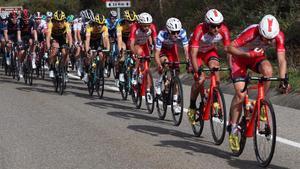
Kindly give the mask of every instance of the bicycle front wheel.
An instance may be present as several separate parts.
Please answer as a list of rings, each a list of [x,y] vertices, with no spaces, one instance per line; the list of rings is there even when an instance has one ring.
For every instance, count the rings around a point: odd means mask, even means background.
[[[148,92],[147,90],[145,95],[147,97],[145,98],[146,104],[147,109],[149,114],[152,114],[154,109],[154,103],[155,105],[154,98],[155,98],[154,91],[154,87],[153,80],[152,76],[150,72],[147,72],[145,78],[146,76],[146,82],[145,80],[146,84],[145,87],[149,86],[148,85],[148,81],[150,81],[150,89],[148,89]]]
[[[224,97],[222,92],[217,86],[213,91],[213,102],[210,109],[211,110],[210,119],[211,129],[212,135],[216,145],[221,145],[224,140],[225,135],[226,131],[226,106]]]
[[[96,77],[95,90],[100,100],[103,96],[104,90],[104,84],[105,86],[104,79],[104,71],[102,63],[100,62],[97,67],[96,70]]]
[[[184,102],[183,101],[183,92],[182,85],[180,79],[176,76],[175,76],[172,81],[171,86],[171,106],[172,114],[174,125],[175,126],[179,126],[181,123],[183,115]]]
[[[257,161],[259,162],[260,166],[265,167],[269,165],[272,159],[275,150],[276,138],[276,120],[274,110],[270,101],[266,100],[261,100],[260,103],[260,116],[256,117],[256,120],[254,134],[254,148],[256,156]]]

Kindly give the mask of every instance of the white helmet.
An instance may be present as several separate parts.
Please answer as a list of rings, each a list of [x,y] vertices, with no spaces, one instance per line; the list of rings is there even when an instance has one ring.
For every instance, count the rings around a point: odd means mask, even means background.
[[[267,39],[272,39],[276,37],[279,33],[280,31],[279,24],[277,20],[274,16],[269,14],[269,15],[264,16],[259,24],[259,31],[261,35]]]
[[[47,17],[52,17],[53,15],[54,14],[50,11],[49,11],[46,13]]]
[[[166,28],[169,29],[167,30],[171,32],[172,31],[180,31],[182,29],[182,25],[179,19],[172,17],[173,18],[169,18],[166,23]]]
[[[153,20],[151,15],[148,13],[145,12],[138,15],[138,22],[142,24],[151,24]]]
[[[222,23],[224,19],[222,14],[216,9],[211,9],[206,13],[205,18],[206,23],[211,24],[220,24]]]

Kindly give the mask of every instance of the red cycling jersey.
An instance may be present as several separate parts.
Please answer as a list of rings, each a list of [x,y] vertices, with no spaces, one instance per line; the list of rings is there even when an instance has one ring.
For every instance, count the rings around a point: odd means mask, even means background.
[[[135,44],[139,45],[143,45],[147,44],[148,40],[148,39],[150,36],[154,39],[158,38],[157,37],[157,33],[156,28],[154,24],[151,24],[148,30],[147,31],[143,31],[138,23],[136,23],[130,27],[130,39],[131,41],[135,41]]]
[[[219,29],[219,33],[216,35],[209,33],[209,25],[205,23],[200,23],[195,29],[192,36],[190,40],[190,48],[199,48],[197,57],[198,59],[198,65],[199,67],[202,63],[202,59],[207,64],[209,60],[214,57],[215,58],[219,58],[218,54],[217,56],[216,44],[222,41],[224,46],[229,46],[230,44],[230,33],[226,25],[221,23],[221,27]]]
[[[265,49],[270,46],[268,44],[264,44],[259,33],[259,26],[258,24],[254,24],[245,29],[233,42],[235,47],[237,47],[245,51],[249,51],[254,49],[257,48],[261,48],[265,50]],[[285,52],[284,41],[285,38],[283,32],[280,31],[278,35],[273,39],[271,45],[276,45],[277,51],[278,52]]]
[[[233,42],[235,47],[236,47],[246,52],[250,51],[256,48],[260,48],[264,49],[264,50],[270,46],[276,46],[277,50],[277,52],[285,52],[284,42],[285,38],[283,32],[280,31],[278,35],[273,39],[272,39],[270,44],[265,43],[263,42],[259,33],[259,28],[257,23],[246,28]],[[234,82],[238,81],[235,79],[243,79],[247,74],[247,70],[248,68],[258,73],[259,73],[258,68],[259,64],[264,60],[266,60],[266,56],[264,54],[264,56],[252,58],[248,58],[233,56],[232,59],[232,78]]]

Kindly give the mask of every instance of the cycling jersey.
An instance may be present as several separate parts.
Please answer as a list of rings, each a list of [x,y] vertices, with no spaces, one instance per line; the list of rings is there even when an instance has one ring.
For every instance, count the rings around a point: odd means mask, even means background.
[[[249,51],[254,49],[257,48],[267,49],[270,45],[266,44],[264,44],[259,33],[259,25],[257,24],[253,24],[245,29],[233,42],[236,48],[237,47],[238,47],[244,51]],[[273,46],[277,45],[276,46],[278,52],[283,51],[285,51],[284,42],[284,36],[283,32],[280,31],[278,35],[273,39],[271,45]]]
[[[130,35],[130,41],[134,41],[136,45],[146,45],[150,36],[153,38],[151,39],[155,39],[157,38],[157,34],[155,25],[153,24],[152,23],[147,31],[145,31],[141,29],[139,24],[137,22],[130,27],[131,30]]]
[[[198,66],[202,65],[202,59],[206,65],[207,65],[210,60],[219,60],[219,57],[217,53],[217,49],[216,44],[221,42],[222,41],[224,46],[229,46],[230,44],[230,34],[228,29],[226,25],[221,23],[221,27],[219,29],[219,33],[215,35],[210,33],[209,32],[209,28],[207,24],[205,23],[200,23],[195,29],[190,39],[190,48],[198,48],[198,56],[197,54],[198,62]]]
[[[65,22],[63,24],[59,25],[54,24],[51,22],[49,22],[48,25],[48,33],[50,32],[52,38],[57,41],[60,45],[63,45],[67,43],[66,38],[66,34],[71,32],[70,26],[69,23]]]
[[[269,47],[272,46],[276,46],[277,50],[277,52],[283,52],[285,51],[284,42],[285,38],[283,32],[280,31],[278,35],[272,40],[270,45],[263,42],[259,33],[259,29],[257,23],[246,28],[233,42],[235,47],[236,47],[246,52],[247,52],[256,48],[261,48],[265,50]],[[232,78],[234,82],[237,82],[237,79],[242,80],[246,77],[248,68],[255,72],[259,73],[259,72],[258,68],[261,62],[267,59],[265,55],[264,55],[260,57],[250,58],[238,57],[233,55],[232,58]]]
[[[117,26],[117,35],[121,35],[122,33],[122,39],[124,37],[125,38],[129,38],[130,32],[130,25],[129,24],[121,23],[121,24]]]
[[[44,40],[44,35],[47,30],[47,24],[45,20],[41,20],[40,23],[40,24],[35,23],[36,27],[35,25],[37,31],[38,39],[39,43],[40,42]]]
[[[108,29],[109,35],[110,37],[115,38],[116,38],[116,32],[117,34],[116,30],[117,32],[117,26],[120,24],[121,20],[122,19],[116,19],[114,23],[112,22],[110,18],[107,18],[105,21],[105,23]]]
[[[20,25],[21,36],[24,41],[28,41],[32,36],[32,30],[36,30],[36,26],[33,20],[29,20],[28,23],[25,23],[25,22],[21,20]]]
[[[51,32],[51,35],[57,37],[64,37],[67,33],[71,32],[71,29],[69,23],[65,22],[61,25],[57,25],[52,23],[53,22],[49,22],[48,25],[48,32]]]
[[[188,41],[186,31],[187,30],[181,29],[177,38],[175,41],[172,39],[170,33],[166,30],[164,30],[160,31],[157,37],[156,49],[159,49],[164,48],[168,49],[172,48],[175,44],[179,44],[183,46],[188,46]]]
[[[218,43],[221,41],[222,41],[224,46],[229,46],[230,44],[230,34],[228,29],[226,25],[222,24],[217,35],[213,35],[208,32],[209,30],[208,25],[204,23],[200,23],[195,29],[191,38],[191,48],[199,48],[199,52],[204,53],[205,53],[211,50],[215,50],[216,48],[216,43]]]
[[[108,28],[105,26],[100,27],[95,25],[96,26],[94,26],[90,24],[88,25],[87,25],[86,29],[86,33],[89,33],[91,38],[91,40],[97,40],[102,38],[103,37],[108,37]]]

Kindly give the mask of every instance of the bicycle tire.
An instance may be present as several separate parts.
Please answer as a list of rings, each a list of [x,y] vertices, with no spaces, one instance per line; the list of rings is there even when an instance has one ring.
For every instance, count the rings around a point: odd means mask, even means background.
[[[171,109],[174,125],[175,126],[179,126],[181,123],[183,115],[184,102],[183,99],[183,93],[182,84],[178,76],[174,76],[171,83],[171,91],[170,89],[171,95]],[[177,85],[178,87],[178,91],[176,105],[180,107],[180,112],[178,113],[175,112],[174,100],[174,95],[173,93]]]
[[[129,84],[128,80],[127,75],[128,74],[124,73],[124,80],[125,80],[124,82],[120,82],[119,85],[119,90],[121,94],[123,100],[127,100],[128,94],[128,82]]]
[[[137,89],[137,93],[136,100],[135,104],[137,109],[140,109],[141,108],[142,100],[141,83],[140,85],[139,83],[136,85]]]
[[[167,99],[169,99],[169,91],[165,91],[168,90],[170,90],[165,87],[165,83],[163,80],[162,85],[162,91],[160,97],[159,95],[155,96],[157,97],[156,100],[157,103],[156,104],[157,109],[158,117],[160,120],[164,120],[166,116],[167,110],[167,101],[168,103]],[[161,104],[160,102],[161,100]]]
[[[103,67],[101,62],[97,64],[96,71],[96,77],[95,90],[97,94],[99,99],[102,99],[103,98],[104,88],[104,72]]]
[[[92,78],[94,75],[95,74],[92,74],[88,75],[88,80],[87,84],[88,90],[90,96],[93,96],[94,88],[94,79]]]
[[[243,117],[240,117],[240,120],[238,124],[239,128],[238,126],[239,131],[238,134],[240,149],[238,151],[230,150],[232,151],[232,155],[237,157],[241,155],[243,153],[246,143],[247,138],[246,135],[246,127],[247,121],[245,116],[241,116]],[[231,131],[231,127],[227,130],[229,130],[230,133]],[[243,106],[243,111],[245,110],[245,106]]]
[[[200,137],[203,131],[204,125],[204,121],[202,117],[204,104],[203,102],[200,102],[199,108],[197,110],[195,114],[195,124],[191,124],[192,129],[194,134],[194,136],[199,137]]]
[[[260,110],[262,110],[263,106],[266,106],[269,111],[267,114],[266,123],[263,131],[260,131],[258,128],[258,123],[261,123],[260,126],[266,122],[262,122],[257,115],[256,120],[253,140],[254,142],[254,147],[256,158],[260,166],[265,167],[267,167],[270,163],[273,157],[275,149],[276,143],[276,122],[275,113],[272,105],[270,101],[266,100],[261,100],[260,103]],[[258,137],[266,138],[267,141],[271,144],[270,147],[270,152],[265,155],[261,154],[264,152],[259,151],[261,150],[259,149],[264,147],[259,144]],[[270,128],[270,120],[272,120],[272,124]],[[263,157],[264,155],[265,157],[265,158]]]
[[[152,97],[152,103],[150,102],[149,101],[146,94],[148,92],[145,90],[146,93],[145,94],[145,101],[147,109],[149,114],[152,114],[154,109],[155,103],[155,95],[154,86],[153,79],[152,75],[150,71],[147,71],[144,77],[146,78],[145,81],[146,82],[145,86],[147,89],[148,83],[148,74],[151,82],[149,83],[151,83],[150,86],[150,94]]]
[[[216,145],[219,145],[223,143],[226,131],[226,122],[227,118],[226,114],[226,106],[224,97],[223,93],[219,87],[215,87],[213,91],[213,104],[211,105],[210,120],[211,131],[214,141]],[[222,126],[220,135],[217,133],[219,133],[216,129],[216,125],[218,125],[218,123],[221,123],[220,128]],[[218,102],[215,102],[216,101]]]

